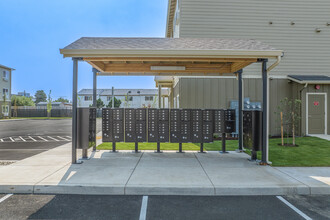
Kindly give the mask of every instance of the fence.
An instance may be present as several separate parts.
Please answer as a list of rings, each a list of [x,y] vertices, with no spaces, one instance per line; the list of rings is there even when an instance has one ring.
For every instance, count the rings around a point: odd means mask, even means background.
[[[12,117],[48,117],[47,110],[46,108],[34,107],[35,108],[29,107],[30,108],[23,107],[25,108],[20,107],[15,110],[13,107],[11,113]],[[51,117],[72,117],[72,109],[70,108],[53,108],[51,111]],[[102,109],[97,109],[97,117],[101,117],[102,115]]]
[[[11,114],[12,112],[12,117],[48,117],[47,110],[48,109],[38,108],[19,108],[17,109],[12,109]],[[72,117],[72,109],[70,108],[55,108],[51,110],[51,112],[50,116],[53,117]]]

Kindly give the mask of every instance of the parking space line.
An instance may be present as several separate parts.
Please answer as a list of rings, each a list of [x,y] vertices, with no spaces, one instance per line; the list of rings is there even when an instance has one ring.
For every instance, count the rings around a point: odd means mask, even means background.
[[[47,142],[48,142],[48,140],[40,136],[37,137],[39,138]]]
[[[65,136],[70,139],[71,139],[71,136]]]
[[[139,220],[146,220],[147,209],[148,197],[149,196],[143,196],[142,201],[141,207],[140,216]]]
[[[26,142],[25,138],[24,140],[21,136],[18,137],[24,142]]]
[[[9,137],[12,142],[15,142],[13,138],[11,137]]]
[[[49,138],[56,141],[60,141],[52,137],[48,136],[47,137]]]
[[[0,203],[1,203],[13,195],[14,194],[8,194],[4,196],[5,197],[0,198]]]
[[[36,140],[30,136],[28,136],[29,138],[35,142],[38,141]]]
[[[312,220],[312,218],[311,218],[305,214],[301,211],[286,200],[281,196],[276,196],[277,198],[293,210],[302,217],[307,220]]]
[[[59,138],[66,141],[71,141],[67,139],[59,136],[56,136]]]
[[[0,139],[1,142],[4,142],[3,139]]]

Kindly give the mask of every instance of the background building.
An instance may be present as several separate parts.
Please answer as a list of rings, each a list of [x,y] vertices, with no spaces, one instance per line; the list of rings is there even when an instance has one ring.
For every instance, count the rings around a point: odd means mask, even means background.
[[[0,109],[1,113],[0,116],[3,117],[7,117],[11,115],[11,90],[12,71],[16,69],[11,68],[6,66],[0,65],[0,77],[1,75],[0,84]]]
[[[255,39],[285,51],[280,65],[270,72],[270,135],[279,135],[280,131],[279,121],[274,113],[283,98],[296,99],[301,99],[302,103],[301,116],[301,124],[298,132],[303,135],[310,134],[330,134],[330,105],[330,77],[330,19],[330,1],[324,0],[315,0],[312,5],[309,0],[274,1],[270,0],[257,1],[253,0],[169,0],[166,33],[166,37],[195,38],[226,38]],[[236,76],[225,76],[221,77],[173,77],[173,101],[183,108],[229,108],[231,101],[238,99],[238,88]],[[262,88],[260,70],[262,65],[253,64],[243,70],[244,84],[244,96],[254,102],[261,102]],[[273,60],[269,60],[269,64],[273,63]]]
[[[158,89],[114,89],[114,95],[116,99],[121,100],[120,108],[141,108],[145,107],[150,108],[158,108]],[[93,89],[83,89],[78,92],[78,107],[87,107],[93,104]],[[112,99],[112,89],[97,89],[97,99],[101,99],[106,107]],[[169,107],[168,106],[168,89],[162,89],[162,96],[164,96],[162,102],[165,108]]]

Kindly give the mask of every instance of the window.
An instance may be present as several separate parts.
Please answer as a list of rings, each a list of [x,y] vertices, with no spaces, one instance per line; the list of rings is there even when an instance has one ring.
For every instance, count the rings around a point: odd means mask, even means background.
[[[8,81],[9,79],[9,71],[5,70],[3,72],[3,79],[4,81]]]
[[[126,95],[125,100],[125,101],[133,101],[133,97],[131,96],[127,97]],[[127,99],[128,99],[129,100],[127,100]]]
[[[84,100],[87,101],[91,101],[92,100],[92,96],[84,96]]]
[[[145,96],[145,101],[153,101],[153,96]]]
[[[5,88],[3,88],[3,94],[7,100],[8,98],[9,100],[9,90]],[[3,97],[2,98],[3,100]]]

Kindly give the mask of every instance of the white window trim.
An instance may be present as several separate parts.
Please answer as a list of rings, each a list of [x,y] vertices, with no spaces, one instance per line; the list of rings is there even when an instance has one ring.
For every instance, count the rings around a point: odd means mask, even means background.
[[[306,93],[306,116],[305,114],[306,120],[306,135],[309,135],[308,130],[308,124],[309,126],[308,121],[309,120],[308,113],[308,103],[309,101],[308,96],[311,95],[324,95],[325,101],[325,133],[323,134],[327,135],[327,93]]]

